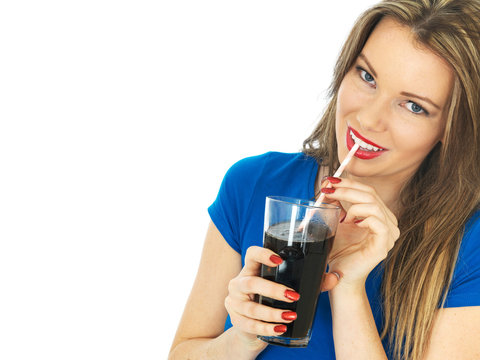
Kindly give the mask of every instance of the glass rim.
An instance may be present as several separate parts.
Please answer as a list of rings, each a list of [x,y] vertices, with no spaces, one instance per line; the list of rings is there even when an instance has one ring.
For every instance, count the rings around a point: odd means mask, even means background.
[[[277,202],[281,202],[306,208],[322,209],[329,210],[341,210],[340,206],[329,203],[322,202],[320,205],[315,205],[315,200],[310,200],[304,199],[285,196],[267,196],[266,198]]]

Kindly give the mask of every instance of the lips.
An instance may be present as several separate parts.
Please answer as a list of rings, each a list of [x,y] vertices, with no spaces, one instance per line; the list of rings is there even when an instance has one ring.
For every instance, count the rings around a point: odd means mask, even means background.
[[[365,138],[352,128],[348,126],[346,137],[346,141],[348,150],[350,150],[356,142],[359,143],[360,147],[355,153],[355,157],[366,160],[373,159],[385,153],[388,149],[382,147]]]

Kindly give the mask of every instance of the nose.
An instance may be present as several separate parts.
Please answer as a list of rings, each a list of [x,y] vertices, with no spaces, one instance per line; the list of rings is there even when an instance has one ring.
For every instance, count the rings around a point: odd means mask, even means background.
[[[359,124],[361,129],[365,131],[377,132],[381,132],[387,130],[388,105],[387,100],[379,96],[369,99],[369,101],[365,102],[361,109],[360,108],[357,114],[357,120]]]

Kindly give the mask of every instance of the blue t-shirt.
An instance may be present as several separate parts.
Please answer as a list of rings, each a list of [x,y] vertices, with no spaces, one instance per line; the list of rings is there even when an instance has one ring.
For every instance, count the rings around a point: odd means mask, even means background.
[[[263,235],[265,200],[266,196],[286,196],[304,199],[314,199],[314,189],[318,166],[316,160],[301,153],[288,154],[284,153],[270,152],[265,154],[240,160],[230,168],[224,178],[215,202],[208,209],[212,221],[230,246],[242,256],[242,265],[247,248],[254,245],[262,247]],[[451,286],[447,296],[446,307],[480,306],[480,228],[479,211],[467,224],[465,233],[461,246]],[[324,291],[319,297],[309,345],[305,348],[288,348],[269,345],[256,359],[335,359],[331,312],[328,294]],[[382,262],[369,275],[366,282],[366,290],[378,330],[381,329],[383,319],[380,287],[383,273]],[[388,355],[391,351],[385,339],[383,344]],[[229,318],[226,319],[225,330],[232,326]]]

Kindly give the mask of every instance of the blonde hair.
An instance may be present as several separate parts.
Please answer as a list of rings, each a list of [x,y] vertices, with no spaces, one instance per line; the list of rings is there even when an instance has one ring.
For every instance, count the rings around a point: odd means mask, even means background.
[[[452,277],[465,224],[480,204],[480,164],[478,120],[480,116],[480,0],[386,0],[370,8],[359,17],[342,49],[334,70],[334,76],[330,89],[330,101],[322,118],[315,130],[304,142],[303,151],[328,165],[330,174],[338,165],[337,145],[335,135],[335,114],[338,89],[345,75],[352,67],[372,31],[382,18],[388,17],[410,28],[419,43],[444,59],[452,69],[455,77],[448,110],[445,134],[442,142],[437,144],[403,188],[399,198],[401,206],[399,217],[400,237],[383,264],[385,269],[382,285],[384,312],[384,324],[381,335],[382,339],[386,337],[393,348],[395,359],[421,359],[427,347],[436,311],[443,306]]]

